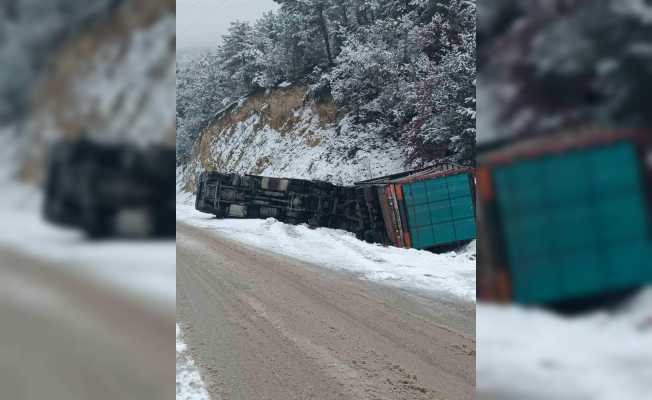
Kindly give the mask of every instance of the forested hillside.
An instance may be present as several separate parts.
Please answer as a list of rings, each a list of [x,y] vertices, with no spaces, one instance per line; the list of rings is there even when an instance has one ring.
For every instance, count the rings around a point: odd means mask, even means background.
[[[3,0],[0,5],[0,124],[11,122],[22,116],[27,106],[28,97],[38,78],[39,73],[45,65],[49,55],[55,52],[59,45],[84,26],[107,14],[122,3],[122,0],[54,0],[44,1],[22,0]]]
[[[652,115],[650,111],[652,76],[652,2],[644,0],[494,0],[482,2],[478,14],[478,37],[479,95],[480,99],[479,140],[502,136],[530,135],[587,125],[646,128],[652,126]]]
[[[281,5],[278,10],[266,14],[254,23],[234,22],[224,38],[214,38],[219,44],[217,51],[177,65],[177,150],[180,161],[189,161],[193,144],[203,128],[210,124],[219,110],[244,96],[264,90],[287,87],[291,83],[306,88],[306,99],[315,104],[334,104],[340,121],[345,120],[350,132],[363,132],[401,144],[411,165],[417,165],[443,159],[466,164],[473,164],[475,132],[475,0],[274,0]]]
[[[48,146],[63,137],[87,136],[102,141],[126,141],[145,146],[154,143],[172,144],[176,138],[172,111],[175,106],[175,0],[54,0],[48,1],[24,0],[7,0],[0,3],[0,134],[13,135],[16,175],[25,180],[38,181],[43,177],[42,169]]]

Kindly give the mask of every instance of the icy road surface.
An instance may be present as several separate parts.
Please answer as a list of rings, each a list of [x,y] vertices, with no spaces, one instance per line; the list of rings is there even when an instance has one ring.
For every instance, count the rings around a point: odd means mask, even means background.
[[[229,233],[177,223],[177,317],[189,350],[213,399],[412,400],[452,399],[462,400],[475,398],[475,303],[455,296],[432,296],[429,292],[403,289],[358,279],[349,272],[322,267],[231,240]],[[325,254],[333,248],[323,248]]]
[[[364,279],[414,290],[424,291],[434,296],[453,296],[469,301],[475,301],[475,242],[458,252],[439,254],[412,249],[404,249],[367,243],[356,239],[354,235],[345,231],[322,228],[312,229],[306,226],[298,226],[282,223],[273,219],[261,220],[239,220],[233,219],[217,220],[214,216],[196,211],[192,205],[177,203],[177,219],[185,223],[210,230],[224,236],[242,243],[289,256],[297,259],[333,269],[349,271]]]
[[[478,400],[541,400],[546,399],[569,400],[638,400],[650,398],[650,390],[652,383],[652,289],[648,289],[623,308],[609,312],[597,312],[577,317],[563,317],[544,311],[511,306],[496,306],[479,303],[477,310],[477,339],[480,350],[477,358]]]

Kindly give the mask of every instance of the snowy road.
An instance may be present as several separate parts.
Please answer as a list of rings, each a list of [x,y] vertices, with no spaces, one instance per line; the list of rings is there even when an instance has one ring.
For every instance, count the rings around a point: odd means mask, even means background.
[[[8,247],[0,247],[0,364],[0,398],[7,399],[99,400],[132,399],[157,399],[170,398],[174,392],[173,311],[156,301],[146,303],[128,291],[95,279],[87,279],[67,267],[38,259]]]
[[[177,223],[177,319],[183,330],[185,340],[213,399],[407,399],[473,399],[475,394],[475,302],[449,296],[435,296],[357,279],[350,273],[328,269],[233,242],[213,230]]]

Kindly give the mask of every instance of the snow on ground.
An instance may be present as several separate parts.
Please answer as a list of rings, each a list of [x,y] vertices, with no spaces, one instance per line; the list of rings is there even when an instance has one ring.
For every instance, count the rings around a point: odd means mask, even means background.
[[[427,292],[431,294],[451,294],[470,301],[475,301],[475,244],[471,244],[461,251],[439,254],[413,249],[404,249],[367,243],[359,240],[351,233],[340,230],[322,228],[312,229],[303,225],[298,226],[281,223],[274,219],[260,220],[240,220],[232,219],[216,220],[214,216],[196,211],[192,205],[177,203],[177,219],[183,222],[220,233],[227,237],[251,246],[286,255],[297,259],[334,269],[350,271],[364,279]]]
[[[185,172],[183,167],[177,166],[176,171],[176,202],[178,203],[185,204],[189,205],[194,204],[194,200],[195,196],[192,192],[188,192],[184,190],[184,172]]]
[[[178,324],[176,324],[176,400],[211,400],[205,388],[200,375],[192,359],[187,351],[187,346],[183,341],[182,333]]]
[[[0,247],[11,247],[24,253],[64,267],[70,268],[77,273],[86,274],[130,291],[135,295],[145,296],[170,307],[175,306],[176,296],[176,248],[174,240],[160,241],[132,241],[122,240],[88,241],[80,231],[59,228],[44,221],[40,213],[42,196],[39,190],[34,187],[20,184],[10,180],[0,181],[2,188],[2,195],[0,199],[0,220],[2,224],[0,231]]]
[[[0,183],[10,180],[14,175],[16,171],[17,160],[17,156],[20,150],[20,142],[15,132],[15,128],[12,126],[2,126],[0,129]]]
[[[477,377],[478,399],[492,399],[519,400],[542,399],[640,400],[650,398],[650,387],[652,380],[652,288],[649,288],[624,307],[612,312],[600,311],[577,317],[563,317],[546,311],[515,306],[498,306],[479,303],[477,309]]]

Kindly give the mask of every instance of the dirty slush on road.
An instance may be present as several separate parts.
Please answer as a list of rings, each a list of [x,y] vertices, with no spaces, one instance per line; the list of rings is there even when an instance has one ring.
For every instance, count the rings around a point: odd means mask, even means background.
[[[190,350],[212,399],[472,399],[475,392],[475,304],[444,297],[439,299],[422,294],[353,279],[351,275],[318,267],[282,256],[248,248],[206,230],[177,223],[177,317]]]

